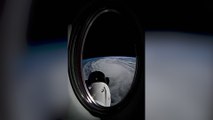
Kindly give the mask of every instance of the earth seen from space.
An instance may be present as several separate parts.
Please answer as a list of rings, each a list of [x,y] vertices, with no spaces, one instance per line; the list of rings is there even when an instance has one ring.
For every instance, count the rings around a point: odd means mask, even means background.
[[[120,102],[127,94],[131,87],[131,86],[134,76],[136,64],[136,57],[132,57],[116,56],[110,56],[108,57],[98,57],[86,59],[83,59],[82,64],[82,68],[83,72],[82,72],[84,81],[85,80],[87,80],[90,73],[96,71],[100,71],[104,73],[106,77],[108,77],[110,81],[109,83],[109,87],[111,95],[111,106],[112,106]]]

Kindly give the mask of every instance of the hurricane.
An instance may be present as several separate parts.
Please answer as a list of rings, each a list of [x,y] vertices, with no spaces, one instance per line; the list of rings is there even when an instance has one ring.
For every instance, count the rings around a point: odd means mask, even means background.
[[[111,105],[114,105],[120,102],[127,94],[131,87],[134,77],[135,70],[136,66],[136,58],[134,57],[113,56],[112,56],[108,57],[99,57],[87,59],[84,59],[82,62],[82,76],[84,80],[87,80],[90,73],[96,71],[100,71],[104,73],[106,77],[108,77],[110,81],[109,83],[109,87],[111,95]]]

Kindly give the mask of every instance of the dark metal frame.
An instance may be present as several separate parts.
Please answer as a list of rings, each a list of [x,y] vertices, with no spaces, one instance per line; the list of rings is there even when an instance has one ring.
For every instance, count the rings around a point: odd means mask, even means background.
[[[129,92],[124,99],[117,104],[113,106],[109,107],[104,107],[96,103],[91,96],[86,88],[86,84],[85,83],[83,79],[82,81],[82,71],[81,73],[82,67],[81,65],[83,47],[84,45],[85,39],[90,28],[95,20],[100,16],[106,13],[124,14],[125,17],[128,17],[128,19],[132,19],[133,23],[134,21],[136,26],[137,24],[138,26],[137,22],[133,16],[127,11],[118,5],[117,4],[105,3],[99,3],[88,8],[79,15],[82,15],[78,17],[74,23],[72,27],[72,34],[71,32],[68,48],[68,69],[70,81],[75,94],[82,105],[92,114],[96,116],[102,117],[107,116],[114,114],[118,112],[123,108],[131,101],[131,97],[134,95],[134,91],[140,86],[138,86],[138,82],[142,82],[140,80],[141,76],[141,72],[143,68],[142,65],[144,62],[143,52],[144,44],[140,42],[142,41],[142,36],[139,36],[141,40],[137,40],[135,44],[137,59],[135,76],[130,90]],[[138,28],[139,35],[141,35],[141,31],[139,25]]]

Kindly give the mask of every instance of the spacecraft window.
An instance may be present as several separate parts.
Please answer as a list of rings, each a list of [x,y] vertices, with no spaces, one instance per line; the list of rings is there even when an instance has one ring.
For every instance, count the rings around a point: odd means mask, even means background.
[[[100,13],[91,24],[89,28],[83,44],[83,48],[81,56],[81,69],[83,80],[85,81],[88,92],[95,102],[105,107],[109,107],[117,104],[124,99],[126,95],[130,89],[133,81],[136,67],[136,60],[135,45],[132,39],[134,39],[133,34],[130,30],[132,29],[122,17],[118,12],[111,10],[105,10],[104,13]]]
[[[100,8],[90,13],[88,12],[82,15],[82,18],[78,18],[78,24],[72,27],[73,34],[70,34],[69,47],[69,74],[71,83],[75,93],[81,103],[92,113],[96,115],[100,115],[113,113],[128,104],[129,100],[130,101],[137,83],[138,78],[139,64],[140,59],[138,47],[141,36],[140,31],[136,23],[130,14],[124,12],[120,9],[108,8]]]

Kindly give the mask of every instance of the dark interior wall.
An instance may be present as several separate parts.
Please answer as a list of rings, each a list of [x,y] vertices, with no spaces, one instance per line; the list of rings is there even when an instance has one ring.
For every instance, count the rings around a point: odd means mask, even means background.
[[[67,8],[66,7],[65,1],[61,1],[61,2],[53,0],[54,1],[46,0],[42,0],[44,1],[38,0],[33,0],[32,9],[30,16],[30,20],[28,34],[29,43],[34,43],[46,41],[53,41],[50,39],[56,39],[66,36],[66,32],[67,24],[66,26],[67,21],[65,12]]]
[[[147,6],[145,10],[145,16],[144,18],[145,22],[144,23],[146,30],[171,30],[187,32],[192,32],[208,34],[212,34],[213,32],[213,23],[212,25],[213,17],[212,18],[213,10],[213,4],[209,1],[206,0],[202,1],[192,1],[194,2],[188,1],[166,1],[162,0],[164,1],[147,1]]]
[[[213,16],[213,4],[209,1],[195,1],[191,2],[181,1],[167,1],[163,0],[159,1],[154,1],[150,0],[144,1],[139,1],[121,0],[127,6],[135,13],[139,20],[145,30],[169,30],[191,32],[195,32],[207,34],[213,34],[213,25],[212,23],[213,19],[212,14]],[[75,17],[79,15],[79,11],[81,11],[87,4],[91,4],[93,0],[63,0],[59,1],[55,0],[34,0],[32,8],[31,16],[28,33],[29,43],[40,43],[47,42],[56,41],[61,38],[67,38],[67,25],[72,22]]]
[[[33,0],[32,9],[30,16],[30,21],[28,31],[28,38],[29,44],[38,44],[50,42],[67,40],[67,30],[68,24],[71,24],[73,20],[78,14],[80,10],[85,4],[89,4],[88,3],[93,0],[69,0],[71,1],[65,0],[59,0],[61,1],[55,0]]]

